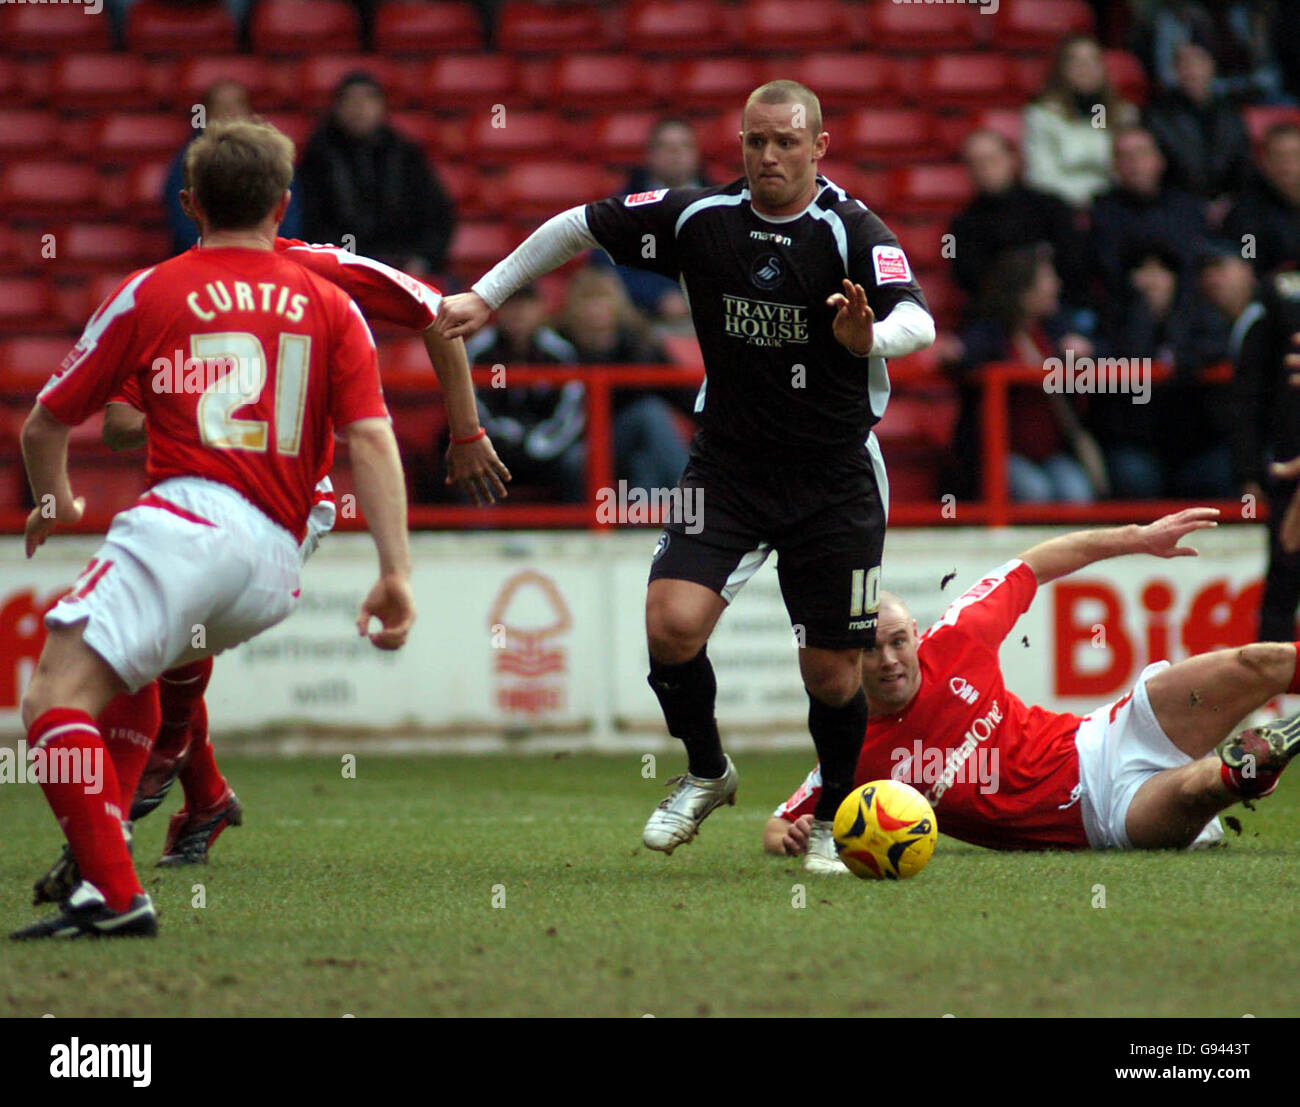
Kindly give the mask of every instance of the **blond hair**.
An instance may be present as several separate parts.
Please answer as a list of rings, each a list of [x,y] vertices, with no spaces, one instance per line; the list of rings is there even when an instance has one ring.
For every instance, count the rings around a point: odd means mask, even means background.
[[[796,81],[782,79],[768,82],[755,89],[746,100],[745,109],[754,103],[776,104],[797,103],[805,109],[806,125],[814,139],[822,132],[822,114],[818,98],[808,87]]]

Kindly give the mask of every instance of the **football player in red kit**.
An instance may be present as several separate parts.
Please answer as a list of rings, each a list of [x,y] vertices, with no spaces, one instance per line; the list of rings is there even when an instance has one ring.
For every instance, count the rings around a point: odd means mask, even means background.
[[[1178,540],[1196,530],[1214,525],[1215,509],[1193,508],[1145,525],[1077,532],[1047,541],[991,572],[951,605],[941,620],[921,635],[901,599],[882,593],[878,643],[863,656],[863,677],[871,715],[854,782],[893,778],[915,785],[934,806],[940,829],[958,839],[994,849],[1181,848],[1211,844],[1222,836],[1218,812],[1272,792],[1282,769],[1300,749],[1300,722],[1294,719],[1228,736],[1249,714],[1280,693],[1299,691],[1296,643],[1259,643],[1147,666],[1128,695],[1083,717],[1026,705],[1005,687],[998,649],[1040,586],[1103,559],[1140,552],[1164,558],[1195,555]],[[767,822],[763,847],[774,854],[803,855],[808,847],[807,823],[821,782],[817,768]],[[821,872],[847,871],[831,856],[808,867]]]
[[[211,657],[161,675],[157,684],[113,699],[97,720],[119,775],[123,810],[132,824],[160,806],[176,779],[181,783],[185,803],[171,818],[159,866],[202,863],[223,829],[242,821],[242,805],[217,766],[210,740],[204,694],[213,669]],[[442,339],[434,325],[442,296],[438,290],[389,266],[339,248],[277,237],[273,249],[344,289],[368,319],[420,331],[439,382],[451,434],[447,457],[447,483],[456,485],[477,504],[490,503],[505,497],[510,474],[479,425],[471,375],[462,339]],[[146,436],[143,404],[136,380],[128,379],[106,408],[103,436],[108,447],[124,451],[145,446]],[[334,523],[335,508],[331,483],[327,476],[318,484],[301,553],[305,562]],[[78,879],[68,850],[34,885],[33,903],[61,902]],[[189,190],[184,191],[181,202],[189,209]]]
[[[131,275],[92,318],[77,345],[41,393],[22,431],[23,450],[35,503],[25,531],[29,557],[60,524],[77,522],[85,509],[67,480],[68,430],[102,408],[128,378],[137,378],[147,420],[149,492],[115,517],[105,541],[69,593],[46,615],[47,639],[21,706],[29,743],[55,767],[95,764],[95,790],[77,773],[48,771],[41,786],[70,844],[81,878],[58,912],[12,935],[16,938],[151,935],[157,931],[157,912],[140,886],[126,846],[119,780],[94,720],[120,691],[136,692],[166,671],[234,647],[289,616],[300,592],[300,553],[317,482],[330,466],[335,430],[347,440],[356,475],[357,494],[379,553],[379,575],[358,612],[357,631],[381,649],[401,647],[414,620],[404,479],[381,388],[373,339],[356,305],[338,288],[272,250],[288,199],[294,146],[272,126],[241,122],[210,126],[187,150],[187,174],[204,234],[201,248]],[[201,364],[199,380],[156,371],[167,361]]]

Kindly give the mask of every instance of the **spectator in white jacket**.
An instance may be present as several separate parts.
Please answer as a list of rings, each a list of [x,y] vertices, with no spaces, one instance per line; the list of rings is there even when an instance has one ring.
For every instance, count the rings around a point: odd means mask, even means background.
[[[1024,109],[1023,163],[1026,184],[1057,196],[1076,208],[1087,208],[1096,195],[1110,187],[1112,131],[1137,120],[1136,108],[1118,96],[1108,82],[1101,47],[1090,36],[1078,35],[1065,38],[1058,48],[1043,93]]]

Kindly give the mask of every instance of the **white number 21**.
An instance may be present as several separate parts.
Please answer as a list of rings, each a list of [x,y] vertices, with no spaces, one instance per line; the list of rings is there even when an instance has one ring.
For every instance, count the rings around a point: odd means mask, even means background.
[[[191,335],[191,357],[209,362],[226,359],[234,364],[208,384],[196,407],[201,440],[208,447],[263,452],[268,449],[268,424],[264,421],[234,417],[233,412],[260,399],[267,377],[267,364],[262,344],[257,336],[245,331]],[[300,448],[310,356],[310,335],[280,334],[276,360],[274,421],[277,453],[296,457]]]

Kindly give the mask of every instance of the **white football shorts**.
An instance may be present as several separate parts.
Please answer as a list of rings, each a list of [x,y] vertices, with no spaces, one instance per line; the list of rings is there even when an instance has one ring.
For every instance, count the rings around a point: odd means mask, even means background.
[[[1137,791],[1146,780],[1161,771],[1190,763],[1193,758],[1177,748],[1161,727],[1151,706],[1145,685],[1150,677],[1170,666],[1168,661],[1159,661],[1143,669],[1130,696],[1117,707],[1109,703],[1083,719],[1075,738],[1078,753],[1082,819],[1090,845],[1095,849],[1133,849],[1125,827],[1128,810]],[[1223,838],[1223,829],[1216,816],[1204,828],[1189,848],[1200,848],[1214,844]],[[1113,722],[1110,717],[1113,708],[1116,712]]]
[[[232,648],[285,619],[296,606],[299,593],[300,550],[293,536],[228,486],[198,477],[169,478],[151,489],[134,506],[116,515],[103,544],[68,594],[46,614],[46,626],[69,626],[85,622],[84,640],[134,692],[169,669]]]

